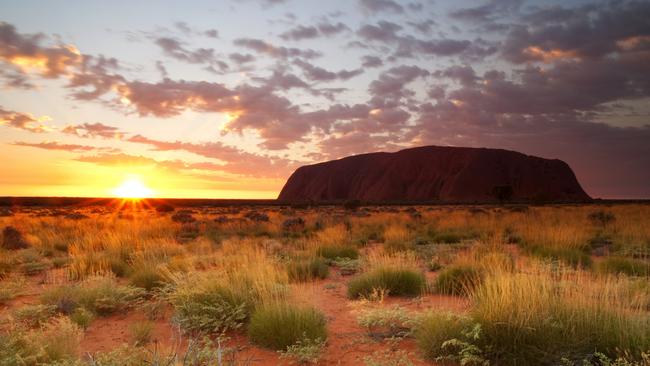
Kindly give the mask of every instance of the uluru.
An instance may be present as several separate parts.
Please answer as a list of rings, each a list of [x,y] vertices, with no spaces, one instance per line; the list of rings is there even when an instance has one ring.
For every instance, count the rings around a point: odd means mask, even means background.
[[[557,202],[583,202],[591,199],[581,186],[569,165],[562,160],[542,158],[502,149],[436,146],[426,146],[407,149],[391,153],[384,152],[368,153],[300,167],[289,178],[279,195],[278,200],[288,202],[305,201],[324,202],[352,200],[360,200],[366,202],[454,202],[461,203],[506,201],[519,202],[534,201]]]

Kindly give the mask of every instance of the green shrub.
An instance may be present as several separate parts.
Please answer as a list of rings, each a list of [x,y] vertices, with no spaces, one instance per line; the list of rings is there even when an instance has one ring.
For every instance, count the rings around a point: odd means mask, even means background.
[[[248,329],[248,334],[252,342],[264,347],[282,351],[287,350],[289,346],[300,344],[297,342],[323,342],[327,337],[325,316],[315,309],[310,307],[302,307],[283,302],[273,302],[259,307],[252,315]]]
[[[409,269],[384,267],[379,267],[369,272],[361,275],[351,280],[348,285],[348,296],[351,298],[368,297],[378,290],[381,291],[387,291],[389,295],[413,297],[421,294],[426,286],[426,281],[424,275],[417,271]]]
[[[482,275],[481,271],[477,268],[467,265],[453,265],[446,268],[439,273],[435,280],[434,285],[435,290],[439,293],[453,295],[467,295],[470,293],[481,283]]]
[[[625,274],[629,276],[646,276],[650,275],[650,263],[640,260],[631,259],[623,257],[608,257],[597,263],[597,270],[602,273],[621,274]]]
[[[355,246],[349,245],[328,245],[318,247],[317,254],[322,257],[330,260],[334,260],[337,258],[342,258],[357,259],[359,256],[359,250]]]
[[[315,279],[326,279],[329,273],[329,267],[324,259],[318,257],[304,260],[296,260],[292,261],[287,264],[287,271],[290,281],[297,282],[303,282]]]

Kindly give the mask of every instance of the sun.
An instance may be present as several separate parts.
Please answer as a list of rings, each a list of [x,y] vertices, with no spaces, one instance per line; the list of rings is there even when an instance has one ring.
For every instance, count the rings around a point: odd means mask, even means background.
[[[137,177],[132,176],[125,179],[121,184],[121,185],[114,189],[113,193],[116,197],[128,199],[135,199],[146,198],[150,197],[154,192],[149,188]]]

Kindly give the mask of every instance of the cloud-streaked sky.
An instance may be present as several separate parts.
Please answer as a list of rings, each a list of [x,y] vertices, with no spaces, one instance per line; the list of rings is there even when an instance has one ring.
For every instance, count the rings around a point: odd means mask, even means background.
[[[161,197],[274,198],[296,166],[372,151],[394,151],[413,146],[440,145],[504,148],[569,162],[586,191],[596,198],[650,198],[650,1],[520,1],[366,0],[112,1],[0,2],[0,155],[2,159],[0,195],[105,196],[125,178],[137,175]]]

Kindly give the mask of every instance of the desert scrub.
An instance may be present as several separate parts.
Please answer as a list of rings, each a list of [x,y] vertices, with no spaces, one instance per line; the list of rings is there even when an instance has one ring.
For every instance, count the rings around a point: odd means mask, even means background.
[[[144,289],[148,292],[163,286],[166,280],[159,269],[154,266],[148,265],[150,266],[142,266],[135,269],[129,274],[129,280],[130,284],[136,287]]]
[[[0,305],[22,294],[26,281],[24,277],[17,275],[13,275],[0,280]]]
[[[369,297],[378,291],[385,292],[393,296],[401,296],[412,297],[419,296],[424,290],[426,286],[426,281],[424,275],[420,272],[412,269],[393,267],[379,266],[366,273],[360,275],[349,282],[347,294],[351,298]]]
[[[145,319],[144,321],[139,321],[134,323],[129,326],[129,330],[131,338],[135,346],[143,346],[151,342],[152,335],[154,328],[154,323]]]
[[[304,282],[316,279],[326,279],[329,273],[329,266],[323,258],[315,257],[314,258],[291,260],[287,265],[287,271],[290,281],[297,282]]]
[[[326,344],[326,340],[322,340],[318,339],[314,340],[307,339],[305,340],[299,340],[294,344],[287,347],[285,351],[280,351],[281,356],[279,357],[294,360],[299,364],[317,364],[322,355],[324,348]]]
[[[613,257],[606,257],[597,263],[596,268],[598,272],[606,274],[624,274],[630,276],[646,276],[650,275],[650,262],[622,257],[611,256]]]
[[[260,306],[256,309],[251,318],[248,328],[248,334],[252,342],[264,347],[280,351],[286,351],[290,346],[300,344],[297,342],[321,342],[327,339],[326,323],[324,315],[314,308],[305,306],[299,306],[291,304],[285,301],[274,301]]]
[[[136,304],[144,296],[144,290],[128,286],[118,285],[114,279],[107,277],[94,277],[88,279],[80,284],[64,286],[48,290],[41,295],[41,303],[57,306],[57,310],[65,314],[72,314],[77,308],[81,307],[95,314],[102,316],[126,309]]]
[[[198,274],[177,278],[174,287],[166,289],[166,297],[174,308],[174,319],[185,331],[194,332],[221,333],[231,330],[240,328],[248,319],[256,301],[249,292],[243,292],[216,281],[211,280],[208,276]]]
[[[540,359],[552,364],[558,364],[561,358],[580,360],[597,351],[612,357],[627,355],[637,357],[650,348],[650,319],[645,310],[631,305],[628,296],[620,289],[629,288],[625,278],[598,278],[583,272],[567,270],[559,271],[553,267],[541,266],[529,268],[530,273],[522,274],[499,273],[490,275],[471,297],[474,304],[470,313],[475,321],[481,325],[483,341],[489,346],[492,357],[501,364],[540,364]]]
[[[22,326],[29,328],[37,327],[47,323],[48,320],[55,315],[57,308],[51,305],[26,305],[13,311],[12,316],[15,321]]]
[[[405,309],[399,306],[388,308],[371,309],[361,312],[357,319],[359,325],[366,329],[369,336],[377,339],[392,338],[401,338],[409,336],[415,323],[415,317]]]
[[[317,250],[317,255],[329,260],[334,260],[338,258],[342,258],[355,259],[359,258],[359,250],[355,246],[349,245],[327,245],[325,246],[320,246]]]
[[[372,355],[364,357],[364,366],[414,366],[414,363],[410,359],[410,354],[403,350],[386,349],[388,350],[375,351]]]
[[[476,287],[480,285],[483,275],[481,270],[471,265],[453,265],[448,267],[447,267],[438,274],[433,285],[436,292],[444,294],[455,295],[469,295]]]
[[[526,247],[526,250],[530,255],[546,259],[558,260],[575,268],[590,268],[592,265],[592,260],[588,253],[586,253],[583,249],[571,248],[558,248],[543,246],[534,246],[530,247]]]
[[[79,365],[76,359],[82,334],[81,330],[66,317],[59,317],[51,320],[38,330],[27,330],[19,328],[15,328],[8,331],[0,331],[0,365],[7,366],[66,365]]]
[[[473,326],[471,318],[451,313],[429,312],[418,319],[414,332],[414,336],[419,348],[428,360],[440,360],[446,357],[450,356],[450,351],[445,343],[451,340],[458,340],[465,339],[464,333]]]

